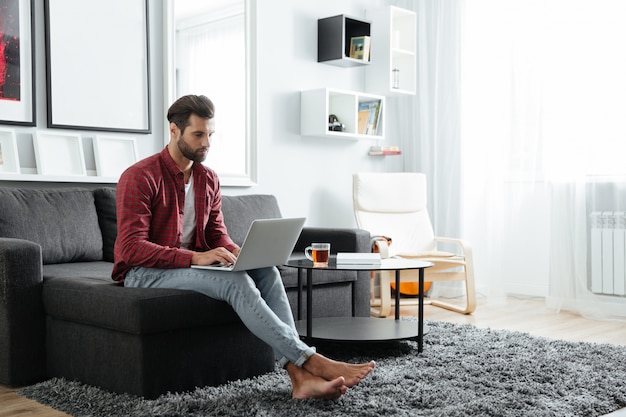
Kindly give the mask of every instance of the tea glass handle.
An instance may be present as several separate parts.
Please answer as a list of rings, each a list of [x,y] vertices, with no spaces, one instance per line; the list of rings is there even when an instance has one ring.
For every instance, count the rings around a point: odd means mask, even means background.
[[[312,246],[309,246],[305,248],[304,253],[306,258],[312,261],[313,261],[313,258],[311,253],[313,249]]]

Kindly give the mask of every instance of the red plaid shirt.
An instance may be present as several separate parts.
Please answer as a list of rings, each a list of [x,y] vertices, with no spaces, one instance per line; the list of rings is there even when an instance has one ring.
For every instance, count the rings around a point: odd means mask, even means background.
[[[165,269],[172,268],[186,268],[191,265],[192,251],[181,248],[183,221],[183,213],[185,201],[184,174],[176,165],[166,147],[163,151],[136,163],[123,173],[117,185],[117,223],[118,233],[115,245],[112,278],[117,281],[123,281],[125,275],[131,267],[139,266]],[[193,168],[196,216],[195,251],[203,251],[218,247],[234,250],[237,246],[228,235],[223,219],[219,180],[215,172],[200,163],[194,163]]]

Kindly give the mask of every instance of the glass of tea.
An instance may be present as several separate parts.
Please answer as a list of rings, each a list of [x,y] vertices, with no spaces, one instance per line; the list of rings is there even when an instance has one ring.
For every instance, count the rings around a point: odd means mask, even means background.
[[[313,243],[304,250],[306,258],[313,261],[315,267],[321,267],[328,266],[328,262],[330,254],[330,243]]]

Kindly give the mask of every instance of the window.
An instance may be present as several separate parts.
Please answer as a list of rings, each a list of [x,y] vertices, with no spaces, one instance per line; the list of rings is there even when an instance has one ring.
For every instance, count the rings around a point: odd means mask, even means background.
[[[254,82],[252,58],[254,54],[250,42],[252,13],[248,3],[243,0],[226,0],[218,2],[211,2],[188,0],[173,0],[173,7],[176,18],[174,22],[173,56],[170,79],[173,96],[167,106],[176,98],[188,94],[202,94],[208,96],[216,105],[216,131],[213,137],[210,151],[205,164],[217,171],[223,185],[238,186],[253,185],[256,179],[254,137],[256,129],[255,123],[254,90],[256,86]]]

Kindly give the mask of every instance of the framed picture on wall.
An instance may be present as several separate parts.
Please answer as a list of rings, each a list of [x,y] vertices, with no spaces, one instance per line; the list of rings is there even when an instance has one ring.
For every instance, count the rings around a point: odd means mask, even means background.
[[[96,2],[80,0],[45,0],[47,75],[48,127],[88,130],[151,133],[150,108],[150,97],[148,4],[148,0],[109,0]]]
[[[19,0],[0,0],[0,124],[8,124],[30,126],[35,126],[35,92],[34,69],[35,55],[33,14],[34,0],[27,1]]]
[[[0,129],[0,174],[4,173],[19,174],[20,172],[18,154],[15,131],[11,129]]]

